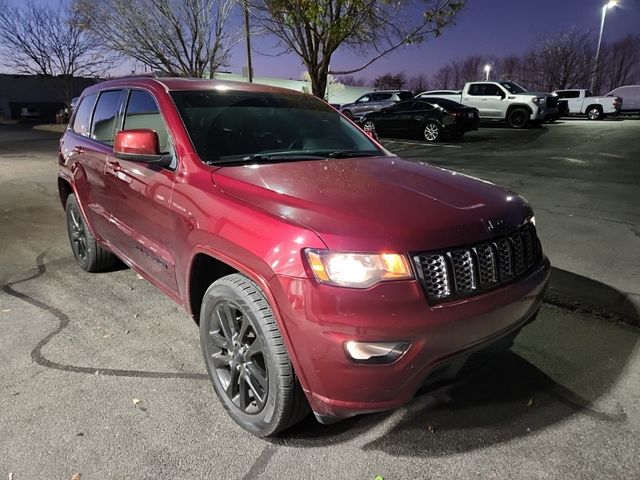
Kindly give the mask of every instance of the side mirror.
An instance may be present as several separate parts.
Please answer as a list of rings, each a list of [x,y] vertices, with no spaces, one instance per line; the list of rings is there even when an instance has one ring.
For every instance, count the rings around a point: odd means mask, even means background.
[[[132,129],[117,132],[114,141],[114,145],[113,149],[115,157],[124,160],[149,163],[164,166],[170,165],[171,159],[164,156],[160,153],[158,134],[150,129]]]

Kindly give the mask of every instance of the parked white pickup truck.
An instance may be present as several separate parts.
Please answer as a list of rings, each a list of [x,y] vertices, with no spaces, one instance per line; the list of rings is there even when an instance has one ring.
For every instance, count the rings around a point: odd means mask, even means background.
[[[566,99],[569,111],[569,115],[586,115],[589,119],[594,120],[602,119],[608,115],[619,113],[622,101],[619,97],[609,96],[597,97],[593,95],[591,91],[584,89],[566,89],[553,92],[559,99]]]
[[[488,81],[466,83],[462,91],[449,94],[443,94],[437,91],[420,93],[417,98],[433,97],[446,98],[461,103],[466,106],[478,108],[481,120],[488,120],[507,121],[512,128],[523,128],[532,122],[541,122],[557,117],[557,97],[549,93],[543,93],[529,92],[518,84],[507,81],[492,82]]]

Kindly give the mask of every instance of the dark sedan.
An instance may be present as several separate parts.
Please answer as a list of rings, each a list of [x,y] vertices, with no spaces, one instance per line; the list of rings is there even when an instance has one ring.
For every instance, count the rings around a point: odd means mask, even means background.
[[[478,110],[447,99],[433,98],[421,98],[403,101],[377,112],[372,112],[365,115],[361,122],[365,130],[375,130],[379,136],[403,136],[420,137],[429,142],[434,142],[446,135],[461,137],[465,132],[478,129],[480,119]]]

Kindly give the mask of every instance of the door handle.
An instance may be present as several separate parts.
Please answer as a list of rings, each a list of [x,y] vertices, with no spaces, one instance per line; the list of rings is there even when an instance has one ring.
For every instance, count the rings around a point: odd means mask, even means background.
[[[81,154],[85,152],[85,149],[83,147],[79,146],[75,146],[73,149],[73,153],[76,153]]]
[[[117,162],[112,161],[108,161],[106,162],[107,168],[113,172],[118,172],[122,171],[122,168],[120,164],[116,161]]]

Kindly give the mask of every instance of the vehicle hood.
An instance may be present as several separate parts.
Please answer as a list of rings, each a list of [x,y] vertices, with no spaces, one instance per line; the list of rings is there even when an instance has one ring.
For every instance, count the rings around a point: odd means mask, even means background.
[[[349,103],[341,105],[340,110],[341,111],[347,108],[350,108],[354,106],[356,104],[354,103]]]
[[[528,207],[524,199],[511,192],[484,181],[420,162],[409,161],[396,157],[362,158],[317,160],[244,166],[223,167],[213,172],[213,181],[222,191],[277,216],[303,225],[317,233],[329,249],[340,251],[402,251],[413,252],[439,249],[474,243],[502,235],[514,229],[526,220]]]

